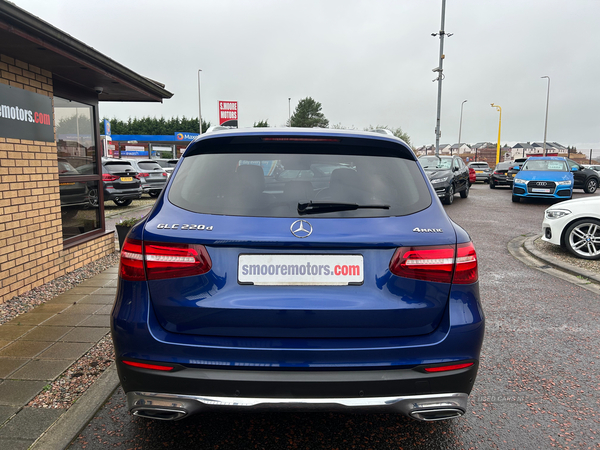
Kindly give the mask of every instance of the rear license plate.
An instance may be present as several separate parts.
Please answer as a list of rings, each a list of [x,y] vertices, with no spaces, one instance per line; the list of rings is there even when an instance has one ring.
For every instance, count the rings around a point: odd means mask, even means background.
[[[483,171],[475,171],[475,173],[483,173]]]
[[[297,255],[293,254],[277,255],[270,254],[266,255],[245,255],[239,255],[238,264],[238,282],[242,284],[267,285],[338,285],[361,284],[364,280],[364,264],[362,255]]]
[[[59,183],[60,186],[68,186],[75,185],[75,182],[62,182],[64,183]]]
[[[533,188],[531,190],[532,192],[543,193],[550,193],[551,191],[551,189]]]
[[[122,177],[121,176],[120,181],[126,182],[130,182],[134,180],[133,179],[132,177]]]

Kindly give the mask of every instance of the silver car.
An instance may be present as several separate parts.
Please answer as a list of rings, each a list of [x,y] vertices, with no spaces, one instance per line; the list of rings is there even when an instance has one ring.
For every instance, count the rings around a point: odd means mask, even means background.
[[[158,197],[166,185],[168,178],[167,172],[155,160],[145,159],[131,159],[129,160],[138,173],[138,177],[141,181],[141,185],[143,192],[148,194],[152,197]]]

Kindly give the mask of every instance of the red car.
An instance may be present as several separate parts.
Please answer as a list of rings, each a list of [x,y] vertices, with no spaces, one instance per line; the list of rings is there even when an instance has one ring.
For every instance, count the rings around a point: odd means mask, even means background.
[[[470,167],[469,168],[469,186],[476,182],[476,173],[474,169]]]

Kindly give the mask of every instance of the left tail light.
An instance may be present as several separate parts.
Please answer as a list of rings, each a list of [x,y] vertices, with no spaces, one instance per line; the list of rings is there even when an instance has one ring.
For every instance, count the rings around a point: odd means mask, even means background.
[[[147,177],[149,177],[149,173],[140,173],[135,176],[135,177],[139,179]]]
[[[402,247],[397,249],[390,263],[390,271],[395,275],[407,278],[444,283],[470,284],[478,281],[477,259],[475,250],[471,241],[463,244],[434,246]]]
[[[212,263],[205,246],[197,244],[190,244],[147,242],[126,238],[121,253],[120,268],[119,272],[122,279],[130,281],[141,281],[185,277],[207,273],[212,268]]]

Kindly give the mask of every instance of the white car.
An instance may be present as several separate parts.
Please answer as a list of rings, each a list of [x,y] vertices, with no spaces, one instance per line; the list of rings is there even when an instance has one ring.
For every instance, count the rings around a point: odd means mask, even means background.
[[[545,215],[542,225],[542,239],[547,242],[564,247],[575,256],[585,259],[600,259],[600,196],[591,197],[565,201],[552,206],[545,211]]]
[[[588,165],[590,164],[584,164],[583,166],[586,168],[592,169],[595,170],[600,176],[600,165],[596,164]]]

